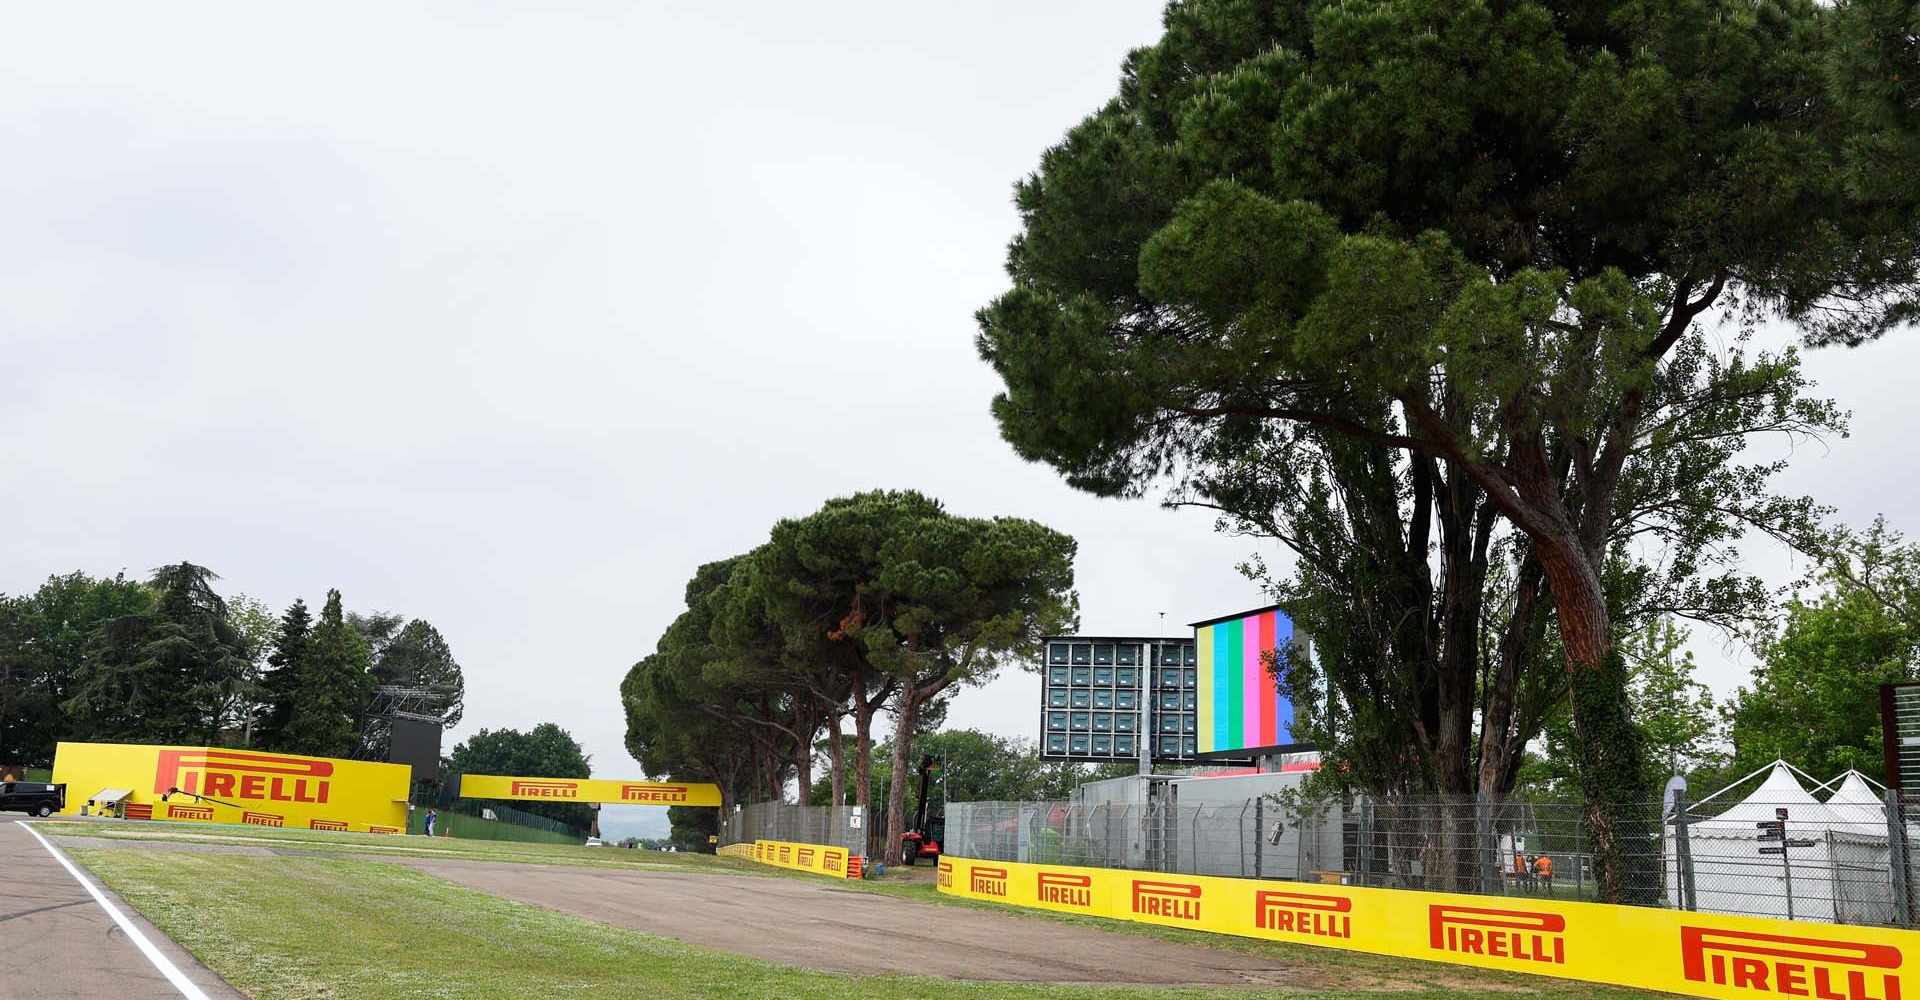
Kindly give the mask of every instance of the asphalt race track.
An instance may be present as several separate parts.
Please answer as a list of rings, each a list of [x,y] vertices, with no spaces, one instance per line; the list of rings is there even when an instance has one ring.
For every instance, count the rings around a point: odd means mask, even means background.
[[[0,813],[0,896],[0,953],[5,955],[5,972],[0,977],[0,1000],[54,1000],[58,998],[124,998],[128,1000],[177,1000],[182,996],[88,892],[22,824],[20,814]],[[89,875],[89,879],[151,943],[211,1000],[245,1000],[242,996],[166,937]]]

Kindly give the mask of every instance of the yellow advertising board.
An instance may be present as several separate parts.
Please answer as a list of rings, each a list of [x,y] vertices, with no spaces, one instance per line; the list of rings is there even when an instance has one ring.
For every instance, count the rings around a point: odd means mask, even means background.
[[[64,742],[57,744],[53,780],[68,785],[65,813],[77,813],[88,798],[108,789],[130,790],[125,817],[307,829],[404,834],[412,769],[402,765],[222,748]]]
[[[759,840],[752,845],[752,856],[755,861],[774,866],[843,878],[848,877],[848,849],[824,845]]]
[[[1920,968],[1904,966],[1906,956],[1920,957],[1920,932],[1773,920],[1533,898],[1473,896],[1286,882],[941,858],[936,883],[942,893],[1009,904],[1256,938],[1567,978],[1726,1000],[1754,1000],[1782,996],[1830,1000],[1893,1000],[1920,995]]]
[[[591,779],[566,779],[464,774],[460,780],[459,797],[473,799],[499,799],[588,802],[678,806],[720,806],[721,798],[718,786],[712,784]]]

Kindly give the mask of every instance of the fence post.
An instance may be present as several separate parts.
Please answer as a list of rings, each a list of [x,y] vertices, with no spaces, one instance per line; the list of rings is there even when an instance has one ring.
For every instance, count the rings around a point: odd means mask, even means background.
[[[1674,796],[1676,839],[1676,864],[1679,869],[1680,882],[1678,887],[1680,894],[1680,908],[1687,911],[1697,910],[1697,900],[1694,869],[1691,860],[1689,826],[1685,793],[1681,791]]]
[[[1372,802],[1370,797],[1362,794],[1360,798],[1359,820],[1358,829],[1360,838],[1356,857],[1357,877],[1357,885],[1368,886],[1371,869],[1373,841],[1372,830]]]
[[[1581,812],[1576,812],[1574,824],[1574,842],[1575,846],[1573,862],[1576,879],[1576,900],[1584,900],[1584,874],[1585,862],[1582,839],[1583,833],[1584,806]]]
[[[1900,790],[1889,788],[1885,792],[1888,830],[1889,861],[1892,872],[1892,884],[1896,922],[1901,926],[1912,928],[1916,923],[1915,903],[1909,859],[1910,845],[1907,839],[1903,803]]]
[[[1490,809],[1491,803],[1489,795],[1484,789],[1476,793],[1475,828],[1475,843],[1477,848],[1480,888],[1481,894],[1494,894],[1496,872],[1497,843],[1492,840]]]
[[[1247,857],[1246,846],[1246,814],[1248,806],[1252,804],[1250,800],[1243,803],[1238,823],[1240,838],[1240,844],[1238,853],[1240,869],[1240,877],[1246,877],[1247,873],[1246,866]]]
[[[1254,878],[1263,878],[1263,850],[1266,840],[1264,820],[1264,796],[1257,796],[1253,799],[1255,812],[1254,871]]]

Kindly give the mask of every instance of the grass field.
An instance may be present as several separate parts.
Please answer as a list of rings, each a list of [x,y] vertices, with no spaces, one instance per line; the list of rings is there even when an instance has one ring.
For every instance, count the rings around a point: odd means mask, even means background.
[[[584,842],[582,837],[449,811],[438,812],[436,823],[436,834],[443,836],[450,835],[456,839],[509,841],[579,846]],[[424,834],[425,811],[415,810],[409,817],[408,832],[412,834]]]
[[[1377,992],[1264,992],[978,983],[905,977],[852,977],[795,969],[703,949],[486,895],[394,864],[352,859],[278,857],[82,848],[71,853],[167,933],[255,1000],[445,998],[449,1000],[563,996],[792,998],[952,998],[956,1000],[1077,997],[1092,1000],[1130,1000],[1377,997]],[[1495,976],[1484,985],[1420,991],[1435,1000],[1512,993],[1523,980]],[[1522,988],[1553,993],[1558,1000],[1626,994],[1534,980]]]
[[[706,866],[756,874],[772,874],[775,870],[747,861],[701,855],[630,850],[608,847],[589,848],[572,844],[549,844],[442,837],[398,836],[191,823],[149,822],[84,822],[55,820],[37,824],[48,835],[102,838],[118,842],[141,841],[205,844],[238,847],[301,847],[347,856],[381,854],[595,866],[652,868]]]

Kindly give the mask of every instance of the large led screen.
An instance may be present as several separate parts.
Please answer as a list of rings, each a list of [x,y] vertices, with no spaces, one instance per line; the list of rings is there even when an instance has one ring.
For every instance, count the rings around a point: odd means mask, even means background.
[[[1294,627],[1287,615],[1275,607],[1194,624],[1198,666],[1197,689],[1197,752],[1202,755],[1251,750],[1282,750],[1299,748],[1291,731],[1295,713],[1290,699],[1280,691],[1268,667],[1273,653],[1294,641]]]

